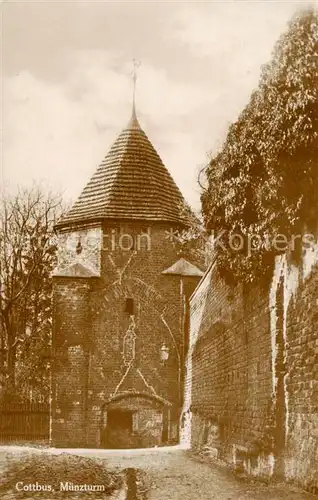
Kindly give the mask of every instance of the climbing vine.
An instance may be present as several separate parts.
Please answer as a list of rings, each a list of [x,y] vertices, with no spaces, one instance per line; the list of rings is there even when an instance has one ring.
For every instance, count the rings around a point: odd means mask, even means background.
[[[250,282],[260,276],[268,276],[275,255],[286,248],[271,244],[277,235],[283,235],[288,242],[294,234],[302,231],[304,224],[311,224],[318,203],[318,170],[317,165],[318,149],[318,14],[314,9],[309,9],[293,17],[288,29],[276,44],[271,62],[262,68],[259,86],[252,95],[250,101],[237,120],[230,128],[222,149],[213,156],[206,170],[207,186],[201,195],[205,228],[217,237],[220,249],[217,253],[218,266],[222,275],[229,280]],[[236,242],[245,244],[230,245],[235,239],[234,235],[238,235]]]

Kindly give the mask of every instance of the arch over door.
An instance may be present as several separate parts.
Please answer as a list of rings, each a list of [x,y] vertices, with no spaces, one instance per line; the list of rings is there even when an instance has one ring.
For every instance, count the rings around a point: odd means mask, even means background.
[[[125,394],[118,396],[106,404],[103,411],[103,422],[101,436],[101,446],[107,448],[143,448],[163,445],[166,440],[168,435],[169,415],[168,406],[162,401],[155,397],[142,394]]]

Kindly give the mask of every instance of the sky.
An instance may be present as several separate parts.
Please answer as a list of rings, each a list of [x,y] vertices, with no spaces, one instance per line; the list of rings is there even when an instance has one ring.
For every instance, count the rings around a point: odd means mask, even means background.
[[[274,44],[286,27],[293,13],[314,1],[212,1],[208,2],[138,1],[15,1],[5,0],[0,6],[2,24],[1,37],[1,114],[2,136],[1,169],[5,190],[13,192],[20,186],[27,186],[35,181],[45,188],[62,193],[68,202],[76,199],[120,132],[129,121],[132,104],[132,80],[133,58],[140,62],[136,92],[137,113],[140,123],[189,203],[195,208],[199,208],[200,189],[197,180],[198,172],[221,146],[229,126],[248,102],[252,90],[257,87],[262,65],[269,61]]]

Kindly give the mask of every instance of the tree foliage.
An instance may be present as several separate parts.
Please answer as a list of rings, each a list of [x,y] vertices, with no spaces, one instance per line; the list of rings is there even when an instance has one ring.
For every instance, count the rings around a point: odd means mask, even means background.
[[[186,259],[198,266],[201,270],[205,270],[209,262],[209,253],[208,249],[209,245],[209,238],[203,224],[202,218],[199,213],[196,213],[186,201],[180,207],[181,216],[186,222],[186,227],[181,230],[172,230],[169,236],[169,240],[174,246],[177,251],[178,256]]]
[[[1,280],[0,311],[0,348],[1,357],[0,362],[2,389],[21,395],[28,393],[47,395],[49,383],[48,377],[51,333],[51,272],[56,263],[56,247],[53,236],[53,226],[61,211],[61,199],[56,196],[43,194],[37,187],[27,190],[21,190],[17,195],[2,199],[0,217],[0,276]]]
[[[225,249],[217,253],[219,268],[224,276],[236,280],[252,281],[256,276],[267,274],[277,250],[267,243],[278,234],[283,234],[289,239],[292,234],[299,232],[305,223],[310,223],[317,208],[318,178],[317,160],[318,141],[318,16],[314,8],[296,15],[290,23],[289,27],[276,44],[271,62],[263,67],[258,89],[252,95],[250,101],[235,123],[231,125],[223,147],[211,160],[206,171],[208,186],[202,194],[203,215],[207,231],[217,233]],[[247,256],[246,245],[239,251],[229,248],[229,238],[234,234],[241,234],[246,243],[248,235],[258,235],[264,244],[259,245]]]

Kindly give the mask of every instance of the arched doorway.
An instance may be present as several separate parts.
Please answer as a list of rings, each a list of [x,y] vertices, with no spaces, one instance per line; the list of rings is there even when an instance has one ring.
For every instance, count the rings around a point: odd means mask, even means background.
[[[156,396],[140,393],[133,394],[128,392],[128,393],[119,394],[104,405],[102,413],[101,434],[101,448],[108,448],[125,449],[132,448],[143,448],[159,446],[168,443],[169,437],[170,415],[170,403]]]

